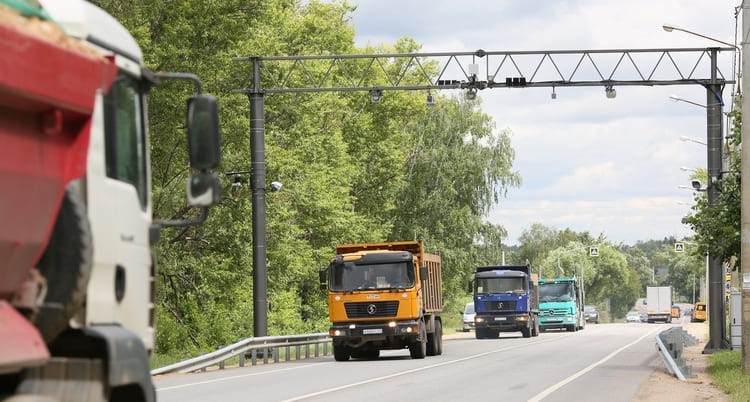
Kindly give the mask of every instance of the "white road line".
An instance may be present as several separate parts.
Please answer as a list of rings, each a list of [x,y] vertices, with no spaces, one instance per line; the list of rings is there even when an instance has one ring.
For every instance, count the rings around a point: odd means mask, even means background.
[[[530,342],[486,352],[479,354],[445,362],[435,364],[392,374],[345,385],[327,389],[312,393],[295,397],[281,402],[290,402],[297,401],[314,397],[349,388],[384,380],[405,375],[411,373],[427,370],[438,367],[449,365],[501,352],[521,348],[526,348],[532,345],[539,344],[561,339],[560,337],[557,337],[535,342]]]
[[[257,372],[234,376],[218,378],[216,379],[178,385],[157,388],[157,392],[160,391],[164,391],[194,386],[219,382],[242,378],[264,375],[287,371],[295,370],[304,368],[308,368],[319,367],[320,364],[333,364],[333,362],[326,362],[328,363],[313,364],[309,364],[293,367],[279,369],[277,370],[261,372]]]
[[[654,334],[664,328],[657,328],[648,333],[643,335],[634,341],[614,351],[605,357],[571,376],[546,389],[528,400],[528,402],[538,402],[560,388],[609,360],[616,355],[626,349],[636,344],[645,338]]]

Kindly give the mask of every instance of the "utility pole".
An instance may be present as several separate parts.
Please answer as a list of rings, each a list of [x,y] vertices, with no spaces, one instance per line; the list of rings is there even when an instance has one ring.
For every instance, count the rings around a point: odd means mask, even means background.
[[[705,85],[707,94],[707,166],[708,180],[707,187],[708,209],[711,210],[716,207],[716,202],[719,190],[718,186],[720,181],[722,160],[721,156],[722,144],[722,102],[721,87],[718,82],[717,71],[717,59],[718,49],[713,47],[710,51],[711,61],[711,80]],[[726,323],[724,287],[725,276],[722,264],[717,256],[709,251],[709,263],[708,267],[709,287],[708,313],[709,321],[709,340],[704,349],[703,353],[711,353],[729,348],[726,335]]]
[[[750,146],[743,146],[741,152],[741,247],[740,251],[741,269],[750,267]],[[742,287],[742,369],[745,374],[750,373],[750,288],[746,287],[745,272],[741,278]],[[746,38],[750,32],[750,2],[742,2],[742,10],[741,61],[741,67],[740,88],[750,88],[750,81],[746,72],[750,65],[747,55],[750,49]],[[741,133],[743,141],[750,138],[750,124],[746,123],[741,126]],[[741,110],[742,116],[750,116],[750,102],[744,102],[744,98],[741,104]]]

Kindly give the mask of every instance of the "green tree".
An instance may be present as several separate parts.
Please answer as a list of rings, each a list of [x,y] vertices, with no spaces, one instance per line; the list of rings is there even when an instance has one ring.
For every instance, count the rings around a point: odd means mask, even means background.
[[[698,244],[699,254],[709,253],[721,261],[728,261],[740,255],[741,237],[740,219],[741,209],[741,155],[739,151],[742,145],[741,132],[742,119],[741,112],[741,97],[734,99],[735,108],[730,114],[732,120],[731,135],[727,137],[728,165],[728,171],[722,173],[718,185],[717,197],[713,206],[708,205],[707,195],[703,192],[695,194],[695,205],[692,212],[685,216],[682,221],[689,226],[696,234],[693,240]]]

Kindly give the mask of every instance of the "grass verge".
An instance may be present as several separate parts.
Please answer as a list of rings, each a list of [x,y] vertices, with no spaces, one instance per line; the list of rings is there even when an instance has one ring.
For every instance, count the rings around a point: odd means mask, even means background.
[[[741,365],[741,356],[739,351],[723,351],[712,354],[709,358],[708,372],[714,382],[719,388],[728,393],[733,401],[750,401],[750,375],[743,373]]]

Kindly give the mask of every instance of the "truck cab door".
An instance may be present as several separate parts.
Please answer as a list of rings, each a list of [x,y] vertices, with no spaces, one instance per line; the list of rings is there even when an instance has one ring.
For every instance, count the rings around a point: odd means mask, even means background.
[[[101,93],[97,96],[94,116],[92,122],[87,167],[87,194],[89,214],[94,242],[94,265],[87,295],[86,324],[104,324],[117,323],[137,333],[148,349],[152,349],[153,279],[154,271],[149,238],[152,213],[150,190],[151,186],[144,99],[138,79],[121,71],[116,80],[106,93]]]

